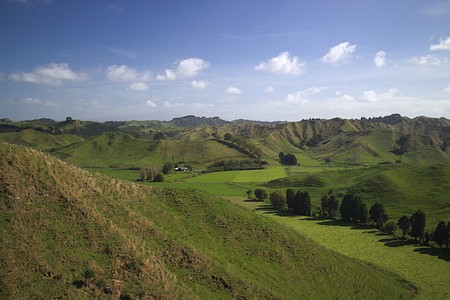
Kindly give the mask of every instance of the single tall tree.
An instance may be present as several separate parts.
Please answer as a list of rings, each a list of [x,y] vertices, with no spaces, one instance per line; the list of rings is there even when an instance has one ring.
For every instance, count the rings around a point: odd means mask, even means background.
[[[408,231],[411,225],[410,219],[406,215],[402,215],[404,216],[400,217],[397,223],[398,227],[402,229],[402,238],[404,239],[406,234]]]
[[[355,223],[359,224],[362,223],[366,223],[368,219],[368,212],[366,204],[362,201],[360,197],[357,197],[356,200],[356,210]]]
[[[330,219],[334,219],[335,218],[337,213],[339,210],[339,200],[335,198],[336,197],[332,194],[330,194],[328,198],[328,216]]]
[[[321,218],[325,218],[334,219],[339,209],[339,202],[332,193],[331,190],[327,195],[323,195],[321,199],[321,205],[320,216]]]
[[[328,198],[330,198],[326,195],[323,195],[321,199],[321,205],[320,214],[320,218],[327,218],[328,216]]]
[[[340,207],[340,211],[342,219],[346,222],[350,222],[358,224],[366,222],[368,217],[368,213],[366,205],[359,196],[356,196],[352,194],[346,194],[343,199]]]
[[[286,199],[285,194],[280,191],[275,191],[270,194],[270,200],[275,209],[280,210],[284,210],[286,207]]]
[[[351,194],[346,194],[343,198],[343,199],[340,206],[340,210],[341,218],[346,222],[351,222],[352,220],[353,212],[354,200],[354,196]]]
[[[256,188],[254,192],[255,197],[259,200],[262,201],[265,199],[267,199],[269,195],[266,189],[262,188]]]
[[[292,189],[287,189],[286,194],[286,200],[288,208],[291,213],[293,213],[294,207],[294,203],[295,191]]]
[[[419,210],[412,215],[410,219],[411,225],[411,236],[417,239],[418,237],[421,244],[424,240],[425,236],[426,216],[425,213]]]
[[[382,229],[384,224],[388,220],[388,216],[385,211],[383,204],[379,203],[374,203],[371,207],[369,211],[370,218],[372,222],[372,224],[376,224],[377,228]]]
[[[446,223],[444,221],[440,221],[437,226],[435,230],[433,235],[434,239],[438,245],[442,248],[442,244],[443,245],[447,242],[448,238],[448,231]]]
[[[300,210],[300,214],[302,215],[311,216],[311,206],[312,208],[310,196],[308,192],[306,191],[305,191],[301,193]]]

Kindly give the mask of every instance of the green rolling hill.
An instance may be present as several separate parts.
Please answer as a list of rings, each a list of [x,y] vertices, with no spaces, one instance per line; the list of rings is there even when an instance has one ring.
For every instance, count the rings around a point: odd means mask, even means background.
[[[152,164],[160,166],[165,162],[172,162],[189,163],[197,167],[204,167],[214,161],[225,159],[244,159],[249,157],[234,149],[226,146],[211,139],[191,141],[165,140],[151,141],[142,139],[138,139],[126,134],[119,132],[109,132],[98,135],[86,140],[63,147],[55,149],[52,154],[77,165],[83,166],[104,167],[125,167],[138,168],[142,166]]]
[[[118,165],[121,159],[125,166],[133,165],[132,161],[148,161],[153,162],[152,156],[159,161],[185,162],[202,166],[207,162],[235,156],[225,147],[214,146],[214,151],[202,151],[212,145],[208,140],[223,139],[228,133],[246,140],[263,159],[276,160],[280,151],[293,153],[330,163],[343,165],[356,164],[375,164],[400,160],[415,165],[426,165],[450,162],[450,120],[419,117],[412,119],[395,115],[385,117],[353,120],[338,119],[324,120],[315,119],[284,123],[227,122],[217,118],[201,118],[189,116],[168,121],[130,121],[97,123],[89,121],[69,120],[61,122],[46,119],[18,122],[2,121],[0,125],[0,140],[27,145],[45,150],[49,149],[50,139],[61,139],[60,133],[75,135],[88,139],[84,141],[73,139],[71,145],[55,141],[55,146],[67,146],[53,149],[57,156],[80,165],[105,166]],[[38,130],[41,134],[28,144],[19,138],[11,138],[11,131],[26,131],[30,129]],[[110,140],[112,132],[116,132],[114,146],[102,146]],[[161,143],[165,143],[169,150],[165,149],[165,157],[161,157]],[[137,139],[125,138],[121,133],[128,134]],[[90,160],[89,155],[96,158]],[[91,161],[82,162],[86,159]]]
[[[77,135],[67,134],[49,134],[45,132],[32,129],[24,129],[26,130],[18,131],[8,132],[0,134],[0,140],[11,143],[31,147],[39,150],[46,151],[50,151],[55,148],[67,146],[72,144],[77,143],[84,141],[84,138]]]
[[[117,180],[82,170],[50,156],[31,149],[0,142],[0,274],[0,297],[5,298],[165,298],[275,298],[279,299],[312,298],[332,299],[367,298],[411,298],[416,290],[406,282],[390,273],[323,248],[311,240],[288,228],[229,202],[198,191],[188,190],[160,189]]]

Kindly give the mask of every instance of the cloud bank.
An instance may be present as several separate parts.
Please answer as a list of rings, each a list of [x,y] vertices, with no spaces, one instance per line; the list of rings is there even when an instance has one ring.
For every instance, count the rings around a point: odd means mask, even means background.
[[[85,73],[77,73],[71,70],[68,64],[64,63],[57,64],[52,62],[51,64],[43,66],[36,67],[32,72],[26,73],[15,73],[8,75],[8,79],[18,82],[23,82],[36,84],[40,85],[55,86],[61,86],[64,81],[82,81],[87,79],[88,75]]]

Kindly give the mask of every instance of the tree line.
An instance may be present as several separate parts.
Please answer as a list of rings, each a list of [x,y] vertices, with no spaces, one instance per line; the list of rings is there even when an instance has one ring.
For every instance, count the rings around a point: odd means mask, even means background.
[[[265,164],[266,166],[268,163],[267,161],[258,159],[255,159],[251,160],[222,160],[214,163],[210,165],[206,168],[206,173],[211,172],[215,172],[235,170],[250,170],[263,169]]]
[[[402,238],[405,239],[407,234],[423,245],[430,246],[430,241],[434,241],[438,246],[450,249],[450,222],[440,221],[433,232],[426,231],[426,213],[420,210],[415,212],[410,216],[404,215],[399,218],[397,222],[390,220],[388,215],[382,203],[374,203],[368,210],[366,205],[362,200],[360,196],[349,193],[344,195],[341,202],[337,199],[331,189],[328,194],[321,196],[321,203],[318,213],[319,218],[336,220],[338,211],[342,221],[355,224],[370,224],[379,230],[388,234],[392,234],[399,228],[402,232]],[[264,188],[258,188],[253,191],[248,189],[247,194],[248,198],[252,198],[254,193],[255,198],[261,201],[269,199],[273,207],[278,210],[284,210],[294,215],[317,216],[312,211],[311,199],[307,191],[295,191],[292,189],[288,189],[284,192],[279,190],[270,193]]]

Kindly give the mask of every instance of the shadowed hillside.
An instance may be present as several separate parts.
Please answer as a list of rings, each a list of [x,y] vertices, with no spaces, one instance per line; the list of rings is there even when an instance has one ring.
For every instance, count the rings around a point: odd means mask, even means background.
[[[0,298],[120,298],[124,299],[145,298],[282,298],[286,299],[305,298],[410,298],[412,294],[409,285],[391,274],[325,249],[295,232],[274,222],[220,199],[196,191],[163,190],[116,180],[82,170],[52,157],[27,148],[0,143]]]

